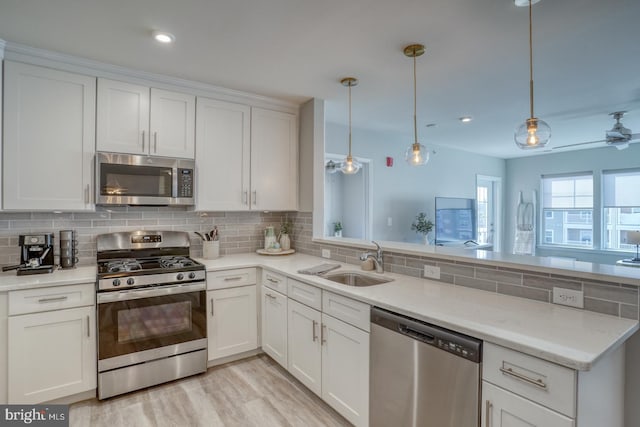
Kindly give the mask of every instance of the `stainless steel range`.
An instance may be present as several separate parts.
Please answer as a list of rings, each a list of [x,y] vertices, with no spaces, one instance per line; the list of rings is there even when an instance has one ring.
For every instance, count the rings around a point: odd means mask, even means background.
[[[98,352],[98,398],[102,399],[206,371],[207,358],[206,293],[205,266],[189,258],[190,241],[187,232],[159,231],[136,231],[105,234],[97,236],[97,257],[98,267],[97,290]]]

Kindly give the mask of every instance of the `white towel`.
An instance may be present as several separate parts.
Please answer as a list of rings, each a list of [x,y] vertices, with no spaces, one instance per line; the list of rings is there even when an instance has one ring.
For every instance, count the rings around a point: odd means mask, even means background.
[[[516,230],[514,244],[513,253],[520,255],[533,255],[534,251],[534,230]]]

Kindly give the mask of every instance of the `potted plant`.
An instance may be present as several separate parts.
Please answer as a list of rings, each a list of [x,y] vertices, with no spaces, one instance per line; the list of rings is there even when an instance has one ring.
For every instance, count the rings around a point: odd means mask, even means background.
[[[432,231],[434,224],[431,220],[428,220],[424,212],[420,212],[416,217],[416,221],[411,224],[411,230],[414,230],[415,232],[423,235],[425,244],[429,244],[428,238],[428,234]]]
[[[333,223],[334,227],[334,237],[342,237],[342,232],[343,228],[342,225],[340,221]]]
[[[291,242],[289,234],[292,230],[292,222],[286,219],[281,223],[280,228],[279,242],[282,250],[287,250],[291,249]]]

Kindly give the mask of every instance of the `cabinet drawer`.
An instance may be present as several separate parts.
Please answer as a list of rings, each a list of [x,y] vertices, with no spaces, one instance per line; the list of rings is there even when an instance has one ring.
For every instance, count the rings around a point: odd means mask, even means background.
[[[207,272],[207,288],[208,290],[229,288],[254,284],[256,284],[256,268],[247,268],[245,269],[237,269]]]
[[[483,353],[483,379],[535,402],[564,414],[572,418],[576,418],[576,371],[556,364],[509,349],[485,342]]]
[[[267,270],[263,270],[262,277],[262,283],[263,285],[279,292],[284,295],[288,294],[287,293],[287,277],[281,274],[277,273]]]
[[[287,293],[288,297],[308,306],[320,311],[322,307],[322,289],[288,278],[288,291]]]
[[[370,305],[324,290],[323,295],[322,312],[334,317],[368,332],[370,331]]]
[[[95,283],[68,285],[43,288],[12,291],[9,292],[9,316],[31,313],[40,312],[85,306],[90,306],[95,304]]]

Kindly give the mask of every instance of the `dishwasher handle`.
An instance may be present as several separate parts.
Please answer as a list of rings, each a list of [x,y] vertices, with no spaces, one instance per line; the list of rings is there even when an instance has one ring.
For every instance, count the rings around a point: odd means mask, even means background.
[[[435,340],[435,336],[425,332],[414,329],[406,325],[399,324],[398,329],[399,332],[412,338],[416,340],[424,342],[429,344],[433,344]]]

